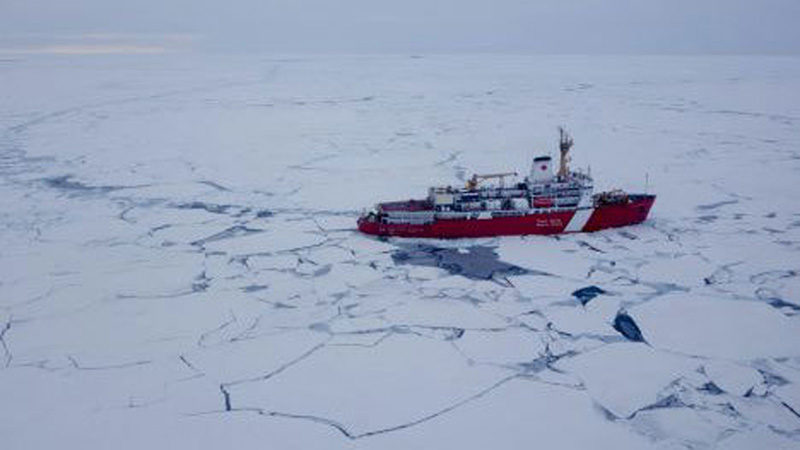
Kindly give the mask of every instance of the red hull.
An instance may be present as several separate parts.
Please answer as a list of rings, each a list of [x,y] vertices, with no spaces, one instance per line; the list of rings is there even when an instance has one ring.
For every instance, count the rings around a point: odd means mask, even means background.
[[[567,211],[485,219],[439,219],[427,224],[414,224],[382,223],[378,221],[370,221],[363,218],[358,220],[358,227],[361,232],[372,235],[426,238],[471,238],[510,235],[524,235],[535,234],[544,235],[574,232],[588,232],[640,223],[646,219],[655,199],[654,195],[631,195],[628,202],[623,204],[600,205],[594,208],[589,215],[578,216],[575,211]]]

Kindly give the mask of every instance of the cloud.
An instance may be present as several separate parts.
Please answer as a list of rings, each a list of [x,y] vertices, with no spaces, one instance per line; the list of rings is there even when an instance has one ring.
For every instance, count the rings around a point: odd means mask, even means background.
[[[15,33],[69,33],[73,35],[129,38],[119,50],[128,52],[130,47],[164,47],[164,51],[205,50],[228,52],[297,52],[332,53],[369,52],[475,52],[594,53],[759,53],[800,54],[800,29],[795,22],[800,13],[800,0],[612,0],[494,0],[405,0],[401,2],[382,0],[174,0],[138,0],[134,2],[112,2],[102,0],[4,0],[0,25],[0,47],[8,47],[7,38]],[[205,36],[191,42],[140,40],[142,36],[180,36],[184,35]],[[71,46],[75,43],[56,41],[37,44]]]
[[[99,33],[65,34],[23,33],[4,37],[0,46],[0,54],[46,54],[69,55],[124,54],[156,54],[180,51],[190,49],[201,38],[197,35],[181,33],[170,34],[144,33]]]

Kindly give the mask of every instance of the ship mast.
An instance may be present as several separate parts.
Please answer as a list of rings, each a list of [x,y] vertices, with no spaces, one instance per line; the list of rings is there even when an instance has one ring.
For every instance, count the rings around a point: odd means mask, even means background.
[[[559,141],[560,155],[560,165],[558,173],[558,177],[562,179],[566,178],[568,174],[568,165],[569,159],[568,154],[573,144],[573,139],[563,127],[559,127],[560,143]]]

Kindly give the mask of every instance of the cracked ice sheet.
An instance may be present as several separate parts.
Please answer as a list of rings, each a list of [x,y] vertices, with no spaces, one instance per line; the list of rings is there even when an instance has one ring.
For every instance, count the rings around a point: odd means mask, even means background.
[[[231,403],[234,408],[256,408],[288,414],[309,415],[339,423],[353,435],[357,435],[400,426],[439,412],[491,386],[508,375],[508,371],[482,366],[469,366],[463,357],[459,356],[447,342],[408,335],[395,335],[388,338],[379,347],[330,347],[322,349],[266,382],[253,381],[230,386]]]
[[[457,291],[452,299],[449,295],[436,296],[416,299],[408,294],[401,297],[407,299],[401,304],[397,305],[381,315],[392,323],[434,326],[456,327],[470,329],[486,329],[505,328],[508,324],[504,319],[469,302],[457,298],[464,293]]]
[[[52,254],[35,254],[26,258],[29,273],[20,275],[9,287],[9,295],[1,305],[9,308],[18,319],[31,319],[41,317],[52,317],[64,314],[79,312],[93,306],[106,307],[105,302],[113,302],[123,298],[170,298],[192,293],[192,282],[201,269],[197,265],[200,260],[199,255],[148,251],[131,245],[125,244],[111,248],[103,247],[91,248],[63,245],[49,247],[58,249],[57,258]],[[25,289],[26,286],[39,286],[45,279],[51,283],[46,291]],[[130,276],[131,269],[149,278],[148,284]],[[102,260],[105,264],[95,264],[95,260]]]
[[[631,423],[641,432],[655,441],[668,442],[672,440],[679,440],[684,447],[713,447],[720,444],[723,448],[728,448],[726,439],[731,435],[737,424],[735,418],[705,413],[691,408],[662,408],[638,412]]]
[[[251,335],[238,331],[219,341],[207,344],[207,348],[201,348],[185,353],[185,357],[195,369],[213,382],[220,384],[259,378],[271,374],[300,355],[325,342],[329,338],[322,334],[304,330],[279,332],[259,330],[260,334]]]
[[[565,249],[565,242],[554,237],[536,236],[529,236],[522,238],[499,238],[497,251],[502,261],[529,269],[538,270],[573,279],[581,279],[585,278],[593,262],[571,245],[567,243],[571,248]],[[566,243],[573,237],[568,237]],[[550,284],[542,283],[545,287]]]
[[[800,385],[796,381],[779,387],[774,390],[776,396],[783,402],[796,412],[800,414]]]
[[[749,391],[763,381],[762,375],[754,368],[721,360],[711,360],[703,363],[703,367],[704,371],[710,380],[719,388],[733,395],[743,396]]]
[[[462,406],[448,414],[414,428],[375,437],[369,441],[375,448],[396,449],[421,448],[430,449],[439,448],[443,442],[449,448],[494,448],[515,449],[530,448],[533,444],[549,448],[592,448],[600,445],[604,448],[631,449],[642,449],[653,448],[652,444],[644,437],[628,433],[620,424],[607,420],[580,391],[524,379],[510,381],[495,389],[492,393]]]
[[[575,335],[588,334],[599,336],[615,336],[619,333],[614,330],[612,325],[621,301],[619,298],[607,298],[591,300],[585,307],[579,306],[560,306],[548,307],[545,311],[547,316],[552,322],[554,329]]]
[[[10,379],[1,374],[0,391],[7,400],[29,405],[27,410],[6,416],[0,426],[6,448],[49,448],[56,442],[66,442],[84,448],[110,448],[131,450],[162,447],[207,449],[231,446],[242,448],[280,443],[280,448],[303,450],[320,450],[351,447],[336,430],[310,423],[292,420],[272,420],[247,413],[235,414],[222,418],[217,415],[192,415],[196,411],[218,405],[218,391],[215,386],[198,384],[193,380],[170,385],[166,391],[170,402],[158,399],[153,403],[140,406],[130,406],[127,398],[114,407],[95,408],[91,398],[99,398],[95,385],[81,382],[77,376],[54,378],[43,374],[39,376],[32,371],[19,373],[19,378]],[[114,374],[109,374],[110,381],[106,384],[110,390],[121,380],[113,381]],[[165,424],[165,417],[170,417],[169,424]],[[32,389],[20,389],[21,385]]]
[[[763,426],[759,426],[754,429],[738,433],[720,442],[720,447],[730,450],[750,450],[760,448],[766,448],[778,450],[793,450],[797,448],[797,442],[781,435],[775,433]]]
[[[217,251],[235,255],[255,254],[261,252],[273,253],[282,252],[309,247],[322,243],[325,238],[308,230],[297,229],[298,224],[285,223],[273,225],[270,229],[253,228],[251,234],[236,236],[230,238],[216,239],[214,235],[205,237],[209,242],[202,245],[209,251]]]
[[[532,361],[538,356],[544,353],[545,345],[541,336],[523,328],[517,328],[497,332],[468,330],[458,339],[453,342],[469,360],[479,363],[489,363],[509,366]]]
[[[697,255],[691,255],[678,253],[674,251],[661,257],[653,257],[637,270],[636,273],[641,279],[650,280],[664,279],[663,275],[668,273],[670,281],[684,286],[701,285],[703,282],[703,278],[714,272],[716,268],[713,264],[704,260]]]
[[[626,418],[643,408],[656,403],[660,400],[659,393],[671,383],[698,368],[699,363],[683,357],[655,350],[642,343],[614,343],[582,354],[574,358],[557,362],[557,367],[577,375],[585,384],[589,394],[592,398],[618,418]]]
[[[20,363],[33,362],[44,359],[74,355],[79,359],[89,357],[95,360],[110,361],[115,364],[157,357],[194,344],[200,334],[216,327],[227,317],[235,301],[212,302],[213,297],[207,293],[168,299],[143,299],[102,302],[91,307],[83,306],[76,311],[70,311],[60,315],[20,321],[13,329],[15,359]],[[52,301],[59,301],[60,295],[54,295]],[[184,320],[188,313],[193,320]],[[54,333],[59,339],[51,339]]]
[[[640,304],[659,301],[677,285],[690,297],[723,302],[773,302],[775,312],[789,317],[800,300],[797,272],[800,231],[793,181],[797,174],[798,63],[783,58],[632,58],[620,72],[620,59],[526,57],[190,58],[172,55],[166,58],[17,59],[0,61],[5,78],[0,137],[0,243],[0,328],[13,360],[2,372],[1,433],[11,447],[50,447],[59,440],[105,447],[251,447],[253,442],[303,448],[437,448],[454,440],[464,448],[527,447],[544,435],[550,447],[590,447],[601,441],[629,448],[643,448],[638,421],[608,422],[592,408],[591,391],[578,389],[577,374],[588,382],[608,368],[535,373],[542,380],[568,381],[577,390],[513,381],[435,419],[395,432],[351,442],[330,426],[305,420],[258,416],[248,411],[187,416],[223,408],[220,379],[268,372],[328,339],[330,348],[380,351],[395,338],[429,339],[453,352],[441,359],[469,372],[468,357],[503,365],[510,375],[541,355],[543,342],[561,365],[612,348],[594,335],[608,332],[616,307],[625,306],[636,320]],[[377,240],[353,233],[357,211],[378,201],[423,196],[431,183],[459,183],[472,172],[527,168],[531,148],[552,149],[553,117],[566,117],[578,140],[575,164],[593,166],[598,190],[613,187],[640,189],[646,172],[659,198],[649,220],[641,225],[587,235],[509,238],[447,242],[440,246],[495,245],[501,261],[556,275],[510,276],[511,286],[453,276],[440,269],[394,265],[389,255],[398,240]],[[692,411],[707,410],[723,430],[729,402],[745,428],[723,441],[746,448],[796,446],[798,419],[782,403],[796,405],[798,359],[769,359],[751,347],[755,361],[734,357],[735,370],[718,358],[696,360],[709,377],[694,371],[666,392],[689,405],[683,409],[660,408],[639,413],[656,423],[667,446],[716,437],[714,427],[691,429]],[[664,325],[639,323],[646,338],[663,345],[663,327],[683,324],[668,314]],[[571,293],[590,284],[608,291],[582,308]],[[574,114],[565,98],[608,114]],[[755,368],[765,373],[749,398],[739,395],[755,378]],[[713,380],[725,389],[719,394],[695,391]],[[639,363],[611,355],[621,372]],[[312,357],[284,370],[280,378],[302,369]],[[630,430],[626,437],[602,435],[599,430]],[[712,319],[711,336],[729,337]],[[549,323],[575,334],[568,338],[546,327]],[[621,382],[608,387],[622,395],[630,389]],[[647,158],[630,158],[630,149],[644,149]],[[725,311],[725,316],[748,315],[744,308]],[[657,357],[653,370],[671,372]],[[765,334],[760,322],[751,329],[757,338]],[[403,401],[405,392],[380,392]],[[214,236],[205,251],[196,242]]]
[[[630,312],[643,332],[646,340],[656,348],[691,355],[739,360],[747,360],[763,357],[799,356],[800,350],[796,344],[800,331],[800,321],[787,317],[764,303],[752,301],[701,297],[687,294],[672,294],[632,308]]]

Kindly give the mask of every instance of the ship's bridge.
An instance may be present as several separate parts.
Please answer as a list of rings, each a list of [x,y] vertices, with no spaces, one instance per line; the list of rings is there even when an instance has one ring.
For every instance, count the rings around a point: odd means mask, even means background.
[[[593,184],[592,178],[587,174],[577,171],[568,173],[564,178],[558,176],[547,179],[532,180],[527,177],[524,182],[517,183],[507,187],[503,186],[489,186],[457,188],[450,186],[434,187],[430,188],[427,201],[437,212],[495,211],[499,210],[522,211],[546,208],[574,208],[579,206],[584,199],[591,199]]]

